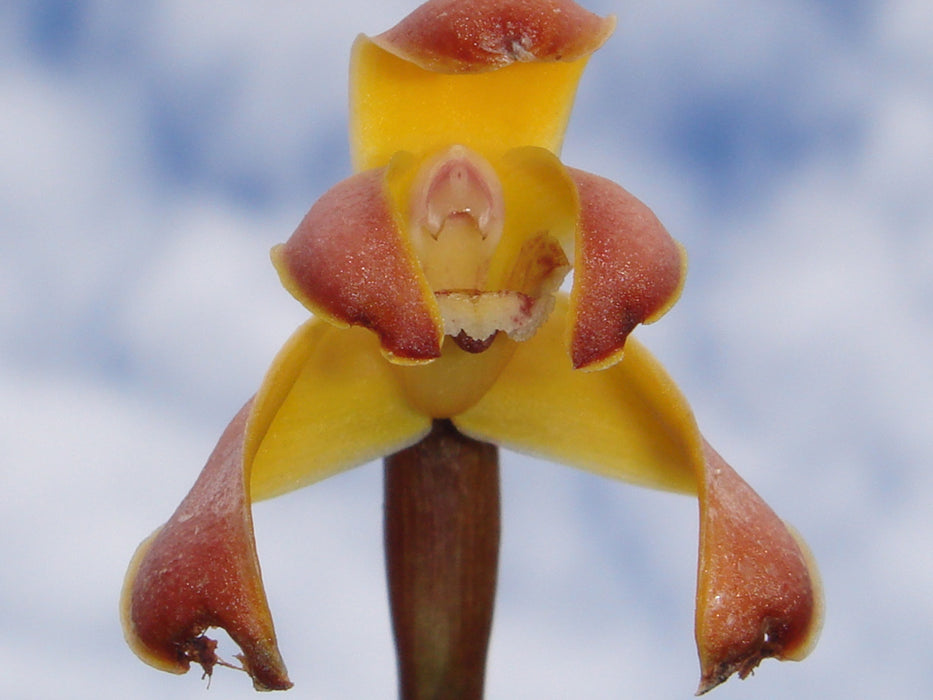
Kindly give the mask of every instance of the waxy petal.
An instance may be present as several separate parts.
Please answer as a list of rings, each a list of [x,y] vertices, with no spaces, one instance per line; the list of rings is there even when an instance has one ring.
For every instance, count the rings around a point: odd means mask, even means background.
[[[481,72],[503,67],[516,62],[572,61],[588,56],[600,47],[614,30],[615,18],[601,18],[569,0],[431,0],[420,6],[393,28],[374,38],[373,42],[391,53],[430,71],[441,72]]]
[[[737,671],[744,678],[763,658],[802,659],[816,642],[822,618],[822,601],[817,570],[803,543],[703,439],[687,402],[663,368],[635,339],[629,339],[623,360],[600,372],[573,372],[558,348],[570,316],[566,298],[561,297],[550,321],[529,341],[521,344],[493,387],[471,408],[452,421],[467,436],[608,476],[656,488],[699,493],[700,531],[696,635],[702,670],[701,692],[705,692]]]
[[[242,650],[241,662],[258,690],[287,689],[291,684],[279,652],[263,587],[255,547],[243,455],[247,420],[252,402],[243,407],[224,433],[197,482],[170,520],[139,547],[128,572],[121,601],[121,614],[127,642],[142,660],[160,669],[184,674],[192,661],[199,662],[209,675],[218,660],[214,652],[216,643],[202,635],[208,627],[223,627]]]
[[[620,359],[628,336],[635,326],[658,319],[679,297],[686,271],[686,256],[681,246],[673,239],[650,209],[620,186],[607,179],[578,170],[568,169],[579,190],[581,211],[578,232],[572,301],[571,357],[575,368],[591,370],[607,367]]]
[[[512,149],[494,163],[502,183],[506,210],[505,228],[490,269],[488,287],[494,289],[510,289],[534,296],[540,296],[549,283],[544,280],[551,275],[539,271],[564,268],[551,291],[556,290],[568,270],[568,258],[572,258],[575,241],[575,232],[580,212],[580,205],[576,187],[567,169],[553,153],[538,147],[520,147]],[[544,250],[551,247],[541,244],[544,237],[563,249],[561,255],[545,254],[542,258],[552,258],[551,262],[542,264],[530,261],[538,256],[528,256],[530,246]]]
[[[427,362],[438,357],[443,336],[443,326],[435,300],[398,218],[386,185],[386,168],[357,174],[333,187],[314,204],[288,242],[273,249],[272,257],[285,287],[312,311],[339,325],[358,325],[371,329],[380,337],[384,353],[393,361],[403,363]]]
[[[252,500],[265,499],[292,491],[345,470],[410,446],[430,431],[431,419],[410,406],[393,373],[393,367],[380,356],[378,338],[361,328],[340,329],[313,318],[297,330],[279,353],[264,380],[256,399],[255,436],[256,445],[251,474]]]
[[[351,60],[351,110],[350,137],[354,166],[358,171],[383,166],[399,150],[421,153],[458,143],[490,156],[516,146],[535,145],[559,152],[577,85],[589,55],[613,32],[614,18],[602,19],[565,0],[530,2],[523,0],[435,0],[424,5],[396,27],[372,39],[362,35],[355,43]]]
[[[518,344],[513,357],[490,390],[473,407],[452,419],[457,427],[471,437],[613,478],[620,478],[644,486],[689,493],[696,493],[695,463],[702,460],[702,443],[688,404],[666,372],[640,344],[633,340],[622,362],[600,373],[574,372],[567,359],[564,340],[569,319],[569,305],[565,295],[560,295],[550,318],[531,340]]]
[[[743,679],[765,658],[802,660],[816,644],[822,622],[823,601],[818,573],[812,557],[803,542],[788,527],[707,443],[705,451],[707,466],[700,494],[701,521],[696,620],[696,633],[701,666],[701,679],[698,694],[706,693],[736,672]]]
[[[431,430],[431,420],[410,408],[380,353],[377,338],[363,329],[340,329],[315,319],[299,328],[275,359],[257,395],[239,413],[225,431],[195,485],[169,521],[139,547],[128,572],[120,604],[126,640],[141,659],[161,669],[183,674],[195,660],[209,673],[219,661],[214,652],[216,643],[202,635],[208,627],[223,627],[242,650],[241,661],[258,689],[283,689],[291,686],[278,650],[262,583],[255,547],[249,501],[279,495],[383,455],[393,453],[418,441]]]

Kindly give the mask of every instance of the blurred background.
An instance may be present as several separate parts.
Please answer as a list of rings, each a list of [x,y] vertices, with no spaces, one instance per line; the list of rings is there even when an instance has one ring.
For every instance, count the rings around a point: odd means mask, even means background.
[[[0,689],[4,698],[254,698],[247,676],[218,668],[209,690],[197,670],[179,678],[141,665],[123,643],[116,608],[124,570],[138,542],[170,515],[195,478],[226,423],[257,386],[275,351],[307,314],[280,286],[267,256],[327,188],[350,173],[345,133],[347,60],[354,36],[385,30],[417,6],[415,0],[272,1],[12,0],[0,5]],[[612,178],[647,202],[690,252],[691,268],[682,300],[660,323],[637,332],[681,384],[707,437],[772,506],[807,538],[822,568],[828,610],[821,644],[804,664],[763,663],[753,678],[715,689],[714,698],[917,698],[933,687],[928,641],[933,625],[933,361],[933,5],[927,0],[700,0],[672,2],[585,0],[588,10],[619,16],[616,35],[591,59],[562,153],[566,163]],[[697,531],[696,503],[507,453],[503,467],[503,548],[487,694],[488,698],[689,698],[698,680],[693,624]],[[381,466],[372,464],[255,508],[257,539],[267,591],[296,698],[394,698],[395,670],[381,556]]]

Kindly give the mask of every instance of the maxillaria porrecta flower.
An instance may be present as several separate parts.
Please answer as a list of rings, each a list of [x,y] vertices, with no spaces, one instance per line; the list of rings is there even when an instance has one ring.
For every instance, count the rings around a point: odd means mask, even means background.
[[[595,16],[568,0],[431,0],[385,34],[356,41],[351,68],[351,141],[356,172],[318,199],[290,239],[271,253],[284,286],[316,316],[297,330],[275,359],[258,392],[231,422],[192,490],[170,520],[139,547],[128,572],[121,605],[125,634],[133,650],[148,664],[182,674],[193,660],[209,672],[218,661],[206,628],[224,627],[243,652],[239,658],[259,690],[290,687],[263,590],[252,531],[250,505],[419,443],[438,419],[448,419],[462,435],[646,486],[696,494],[701,512],[696,627],[704,693],[736,672],[744,678],[763,658],[802,659],[818,637],[822,603],[815,566],[801,541],[705,441],[684,398],[659,363],[628,333],[665,313],[680,293],[685,270],[684,252],[644,204],[607,179],[565,166],[557,157],[578,81],[589,57],[612,34],[614,19]],[[571,269],[575,273],[569,297],[559,289]]]

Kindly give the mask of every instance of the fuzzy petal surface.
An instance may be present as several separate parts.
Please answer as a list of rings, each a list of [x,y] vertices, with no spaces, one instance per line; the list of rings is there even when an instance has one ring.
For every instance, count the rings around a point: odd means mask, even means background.
[[[706,467],[700,497],[700,537],[696,621],[696,635],[701,667],[701,679],[698,694],[706,693],[735,673],[745,679],[764,658],[800,660],[807,656],[819,637],[823,616],[822,590],[816,565],[805,544],[735,472],[711,446],[705,444]]]
[[[572,311],[571,354],[576,368],[593,370],[606,367],[621,359],[627,336],[638,324],[656,320],[675,303],[680,294],[686,272],[686,254],[649,208],[634,196],[610,180],[575,169],[568,169],[578,189],[580,202],[574,284],[571,297]]]
[[[214,652],[216,643],[202,635],[208,627],[223,627],[240,648],[243,666],[259,690],[285,689],[291,686],[276,640],[263,586],[256,552],[243,456],[247,421],[252,405],[250,401],[231,422],[191,491],[167,523],[139,546],[127,574],[121,601],[121,615],[127,643],[142,660],[158,668],[177,673],[186,673],[192,660],[200,664],[209,675],[218,660]]]
[[[425,69],[437,72],[485,72],[517,62],[573,61],[588,56],[602,45],[614,29],[615,21],[613,17],[603,18],[588,11],[570,0],[430,0],[420,6],[394,27],[372,39],[380,47]]]
[[[315,203],[287,242],[274,248],[271,255],[285,287],[313,312],[339,325],[358,325],[372,330],[380,337],[383,350],[389,358],[402,363],[426,362],[439,356],[443,327],[434,297],[425,279],[389,193],[386,168],[358,173],[333,187]]]

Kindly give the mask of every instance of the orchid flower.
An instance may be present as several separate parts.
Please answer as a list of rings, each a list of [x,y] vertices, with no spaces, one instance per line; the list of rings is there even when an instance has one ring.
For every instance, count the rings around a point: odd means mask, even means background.
[[[260,575],[251,521],[251,501],[272,497],[421,443],[441,419],[468,438],[650,487],[691,494],[699,499],[700,531],[695,629],[703,693],[735,673],[746,677],[763,658],[802,659],[816,642],[823,606],[816,569],[805,545],[705,440],[685,399],[662,367],[630,333],[639,324],[655,321],[677,300],[685,273],[685,253],[643,203],[611,181],[567,166],[558,158],[577,83],[590,56],[612,34],[615,19],[597,17],[568,0],[430,0],[392,29],[375,37],[360,36],[352,51],[350,132],[355,173],[317,200],[289,240],[273,249],[271,257],[285,287],[313,313],[279,352],[256,394],[231,421],[193,488],[167,523],[140,545],[128,571],[120,608],[126,637],[135,654],[157,668],[183,674],[194,660],[209,673],[219,660],[205,629],[223,627],[241,650],[240,660],[258,689],[284,689],[291,685],[280,655]],[[574,277],[569,295],[560,290],[571,269]]]

